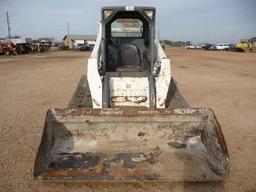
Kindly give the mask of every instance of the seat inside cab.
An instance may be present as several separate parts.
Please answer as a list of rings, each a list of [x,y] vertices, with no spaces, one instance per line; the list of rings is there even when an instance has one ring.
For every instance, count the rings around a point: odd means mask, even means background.
[[[106,52],[106,72],[147,72],[149,69],[149,60],[148,62],[149,49],[148,34],[149,26],[146,20],[139,14],[126,12],[124,13],[120,12],[107,26],[107,30],[106,39],[107,43]]]

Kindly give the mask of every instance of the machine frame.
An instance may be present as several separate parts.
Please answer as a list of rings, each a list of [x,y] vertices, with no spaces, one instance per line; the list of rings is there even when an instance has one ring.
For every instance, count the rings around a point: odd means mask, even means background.
[[[166,108],[166,100],[171,80],[171,70],[170,61],[165,54],[159,42],[155,38],[155,8],[151,7],[102,7],[102,20],[99,27],[99,31],[94,49],[88,62],[87,75],[93,106],[93,108],[106,108],[113,107],[134,106],[156,108]],[[148,26],[146,37],[142,37],[149,43],[146,48],[148,64],[149,66],[148,70],[141,72],[120,72],[112,73],[107,70],[108,59],[107,55],[109,38],[109,25],[117,18],[141,18]],[[104,15],[108,11],[112,13],[107,17]],[[147,13],[151,12],[149,17]]]

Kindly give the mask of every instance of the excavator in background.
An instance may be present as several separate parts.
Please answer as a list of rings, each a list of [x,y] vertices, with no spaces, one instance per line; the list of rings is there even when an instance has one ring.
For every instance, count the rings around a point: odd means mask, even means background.
[[[117,6],[119,7],[103,7],[100,28],[94,48],[87,65],[87,73],[82,76],[77,88],[69,105],[66,109],[49,109],[47,113],[41,143],[38,150],[34,168],[34,177],[46,181],[52,180],[59,181],[101,182],[170,181],[222,181],[229,170],[229,156],[225,141],[218,121],[212,110],[208,108],[191,108],[179,91],[172,76],[170,60],[164,52],[159,42],[155,37],[155,25],[156,11],[154,7]]]

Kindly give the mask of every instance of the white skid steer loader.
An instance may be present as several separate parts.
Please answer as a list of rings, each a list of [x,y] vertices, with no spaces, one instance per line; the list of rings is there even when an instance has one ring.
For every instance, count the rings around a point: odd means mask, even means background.
[[[132,181],[219,181],[224,179],[229,166],[228,152],[220,126],[212,110],[205,108],[190,108],[179,92],[171,75],[170,61],[155,38],[155,7],[103,7],[102,12],[102,20],[95,47],[88,62],[87,75],[83,75],[75,93],[67,109],[49,109],[47,115],[42,139],[35,162],[34,176],[45,180],[76,181]]]

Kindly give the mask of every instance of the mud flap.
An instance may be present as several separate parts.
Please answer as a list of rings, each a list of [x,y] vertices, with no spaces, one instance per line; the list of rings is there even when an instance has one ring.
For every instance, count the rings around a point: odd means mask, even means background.
[[[43,135],[36,159],[34,170],[34,177],[46,180],[73,181],[83,181],[87,182],[98,181],[130,181],[132,182],[140,180],[147,181],[219,181],[223,179],[227,172],[229,163],[228,151],[218,122],[212,110],[204,108],[196,109],[191,108],[170,110],[166,109],[160,109],[154,110],[148,109],[129,108],[125,109],[50,109],[47,114]]]

